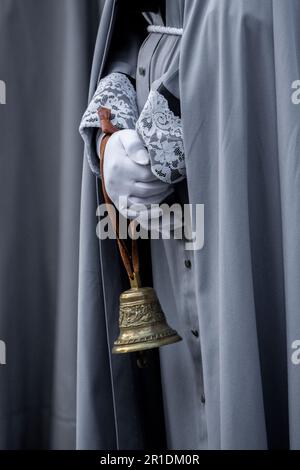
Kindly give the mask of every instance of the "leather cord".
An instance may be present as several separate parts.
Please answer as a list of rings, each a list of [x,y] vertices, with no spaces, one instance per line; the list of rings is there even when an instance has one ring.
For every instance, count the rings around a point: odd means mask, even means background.
[[[115,217],[116,210],[106,190],[104,178],[104,159],[106,146],[111,135],[120,130],[111,123],[111,112],[108,108],[99,107],[98,113],[102,131],[105,134],[101,141],[100,150],[100,170],[102,185],[102,189],[105,205],[112,224],[113,229],[115,233],[118,246],[121,258],[129,278],[132,281],[139,278],[139,272],[140,268],[137,241],[132,238],[132,252],[130,254],[124,240],[120,238],[119,227],[119,219]],[[136,229],[136,222],[132,220],[131,225],[133,236]]]

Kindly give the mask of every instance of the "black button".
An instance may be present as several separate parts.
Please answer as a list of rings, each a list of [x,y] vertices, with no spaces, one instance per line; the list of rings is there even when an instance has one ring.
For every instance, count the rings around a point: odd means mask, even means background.
[[[198,330],[194,329],[195,330],[191,330],[191,332],[197,339],[199,337],[199,333]]]
[[[191,261],[189,260],[185,260],[185,267],[189,269],[191,269],[192,265]]]
[[[145,76],[146,74],[146,69],[143,67],[139,67],[139,73],[141,76]]]
[[[201,403],[204,404],[205,404],[206,400],[205,396],[203,393],[201,396]]]

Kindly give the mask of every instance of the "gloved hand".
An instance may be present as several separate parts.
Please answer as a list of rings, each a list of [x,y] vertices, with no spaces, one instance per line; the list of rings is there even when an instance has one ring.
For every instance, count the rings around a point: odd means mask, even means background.
[[[149,209],[151,204],[159,204],[174,191],[172,186],[161,181],[153,175],[151,169],[149,155],[140,138],[135,130],[121,130],[112,135],[106,145],[104,159],[103,175],[107,193],[112,201],[124,217],[129,218],[135,218],[141,216],[144,211],[139,209],[137,205],[142,204]],[[154,211],[150,215],[157,216]],[[120,196],[122,199],[120,203]]]

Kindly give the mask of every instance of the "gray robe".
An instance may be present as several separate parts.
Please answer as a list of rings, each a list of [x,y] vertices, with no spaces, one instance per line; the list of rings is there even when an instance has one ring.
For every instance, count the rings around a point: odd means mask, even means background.
[[[165,348],[160,351],[165,412],[169,447],[223,449],[300,448],[299,397],[300,366],[292,361],[293,346],[300,337],[300,318],[298,313],[300,268],[298,261],[300,232],[299,215],[299,107],[291,102],[292,83],[299,78],[299,53],[295,45],[299,42],[300,6],[297,0],[225,0],[182,0],[184,29],[180,58],[180,91],[189,201],[193,204],[205,203],[205,247],[192,254],[192,273],[185,274],[186,300],[199,326],[198,356],[194,346],[190,346],[187,331],[180,331],[186,343]],[[99,448],[135,448],[145,445],[138,431],[143,425],[142,415],[138,413],[132,390],[137,378],[130,358],[111,358],[110,347],[117,334],[118,295],[122,287],[122,273],[114,242],[97,243],[95,232],[98,187],[85,159],[83,179],[81,237],[78,368],[78,447]],[[100,77],[107,72],[108,54],[122,34],[133,34],[119,28],[122,23],[116,0],[107,0],[97,41],[90,93],[91,98]],[[168,244],[159,242],[152,250],[154,280],[170,324],[181,329],[185,316],[172,290],[166,291],[170,278],[168,268]],[[199,420],[182,429],[183,421],[194,412]],[[179,253],[178,270],[172,279],[180,278],[185,253]],[[186,387],[185,402],[178,402],[182,385]],[[199,389],[193,392],[194,378],[199,381]],[[133,46],[131,65],[137,56]],[[202,388],[205,392],[205,400],[200,397]],[[138,39],[130,43],[139,47]],[[114,34],[115,21],[119,22]]]

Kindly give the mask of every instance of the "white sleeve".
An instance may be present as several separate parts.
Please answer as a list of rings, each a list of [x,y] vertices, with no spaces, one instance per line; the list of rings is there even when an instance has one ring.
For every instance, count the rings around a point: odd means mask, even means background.
[[[98,176],[100,175],[99,161],[99,157],[96,151],[95,144],[100,138],[99,130],[101,130],[98,111],[101,106],[111,110],[111,118],[113,125],[121,129],[134,129],[138,116],[138,112],[136,100],[136,92],[131,82],[127,76],[121,73],[115,72],[100,80],[96,91],[89,105],[82,118],[79,130],[82,137],[86,145],[86,154],[92,171]]]

